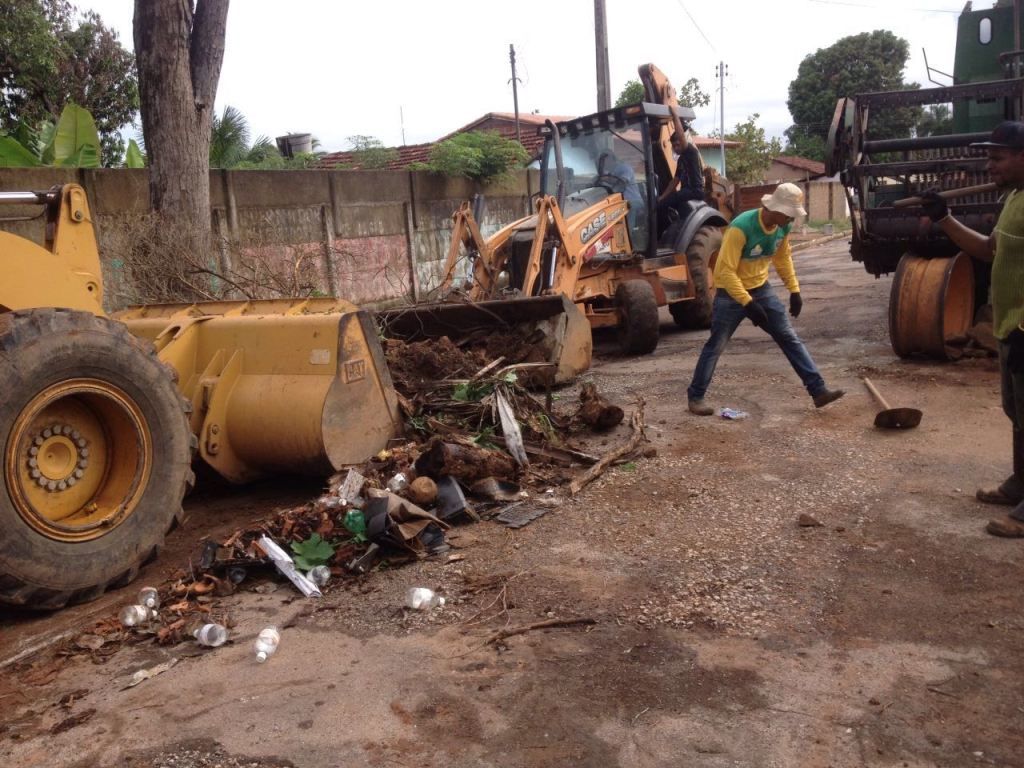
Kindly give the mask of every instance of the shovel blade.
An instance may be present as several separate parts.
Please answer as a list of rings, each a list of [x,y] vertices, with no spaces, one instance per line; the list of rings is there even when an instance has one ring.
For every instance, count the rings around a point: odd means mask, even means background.
[[[911,408],[893,408],[881,411],[875,416],[874,425],[877,428],[888,429],[910,429],[916,427],[920,424],[923,415],[920,410]]]

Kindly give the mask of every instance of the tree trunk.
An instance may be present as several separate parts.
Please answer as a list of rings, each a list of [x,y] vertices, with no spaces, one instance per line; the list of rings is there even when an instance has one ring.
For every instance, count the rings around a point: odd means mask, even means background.
[[[160,230],[177,246],[163,254],[163,258],[175,262],[183,294],[202,293],[191,281],[189,264],[210,264],[210,222],[209,151],[212,114],[223,57],[229,0],[135,0],[134,41],[138,71],[142,122],[150,175],[150,201],[152,210],[162,219]]]

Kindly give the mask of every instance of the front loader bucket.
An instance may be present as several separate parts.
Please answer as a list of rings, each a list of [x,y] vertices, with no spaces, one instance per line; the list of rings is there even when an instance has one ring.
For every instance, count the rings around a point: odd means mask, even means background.
[[[192,405],[190,420],[202,458],[229,481],[242,482],[273,473],[327,474],[348,464],[361,463],[382,449],[401,429],[397,400],[375,328],[368,314],[343,301],[312,300],[308,301],[261,301],[144,307],[128,310],[115,316],[136,335],[154,342],[160,359],[177,371],[179,391]]]
[[[484,341],[488,335],[513,333],[518,337],[533,344],[531,361],[546,362],[554,366],[554,383],[569,382],[590,367],[592,348],[590,324],[580,310],[565,295],[554,296],[545,296],[461,303],[442,303],[379,311],[377,317],[387,337],[410,341],[447,337],[456,342],[478,338]]]

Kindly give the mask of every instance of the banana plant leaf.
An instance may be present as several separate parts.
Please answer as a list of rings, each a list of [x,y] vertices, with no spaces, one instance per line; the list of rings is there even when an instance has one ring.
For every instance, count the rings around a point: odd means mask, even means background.
[[[88,110],[73,104],[67,104],[62,111],[53,139],[53,161],[55,165],[66,167],[100,167],[100,141],[94,120]]]
[[[0,139],[0,167],[34,167],[42,165],[38,158],[28,149],[13,138],[9,136],[2,136]]]
[[[145,158],[139,146],[134,139],[130,139],[126,150],[124,166],[127,168],[144,168],[146,165]]]
[[[36,141],[36,151],[43,165],[54,165],[54,138],[56,131],[56,126],[53,122],[47,121],[43,121],[40,125]]]
[[[96,168],[100,167],[100,160],[98,148],[89,144],[85,144],[79,148],[77,152],[61,161],[57,165],[61,167],[88,168]]]

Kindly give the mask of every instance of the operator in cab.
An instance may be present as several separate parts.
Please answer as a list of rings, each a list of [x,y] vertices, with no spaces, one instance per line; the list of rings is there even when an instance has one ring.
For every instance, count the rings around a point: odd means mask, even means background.
[[[689,213],[689,201],[704,201],[704,189],[702,160],[698,149],[688,138],[686,128],[674,110],[670,110],[674,126],[674,131],[671,140],[673,150],[678,156],[675,174],[672,180],[660,194],[657,201],[658,234],[659,238],[675,219],[684,219]],[[671,86],[666,84],[663,103],[669,104],[673,98]]]

